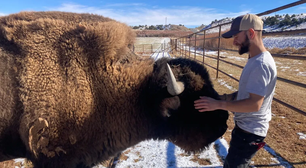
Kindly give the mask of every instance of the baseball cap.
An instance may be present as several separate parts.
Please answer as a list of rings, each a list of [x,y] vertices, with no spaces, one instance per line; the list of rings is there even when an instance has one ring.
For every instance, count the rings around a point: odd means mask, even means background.
[[[252,14],[247,14],[245,15],[239,16],[233,20],[231,27],[229,31],[223,34],[222,35],[223,38],[230,38],[242,31],[247,30],[250,28],[252,28],[255,30],[263,30],[263,22],[261,18],[256,15]]]

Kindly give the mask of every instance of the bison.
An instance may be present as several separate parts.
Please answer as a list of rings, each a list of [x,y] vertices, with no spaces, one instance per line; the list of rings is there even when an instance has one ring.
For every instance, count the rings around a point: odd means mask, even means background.
[[[135,36],[133,32],[127,25],[99,15],[58,12],[21,12],[21,13],[0,17],[0,161],[23,157],[29,159],[35,167],[91,167],[144,140],[151,139],[164,139],[172,142],[187,152],[202,151],[212,142],[224,134],[227,128],[228,112],[223,110],[201,113],[194,109],[194,101],[201,96],[207,96],[218,99],[219,95],[214,89],[208,73],[205,67],[195,61],[182,58],[153,60],[152,58],[145,58],[135,55],[129,48],[133,43]]]

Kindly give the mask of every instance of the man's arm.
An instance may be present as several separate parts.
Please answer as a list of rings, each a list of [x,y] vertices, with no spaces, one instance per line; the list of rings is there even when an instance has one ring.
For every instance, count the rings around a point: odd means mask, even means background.
[[[221,109],[236,112],[250,112],[259,111],[262,105],[264,98],[263,96],[258,95],[250,93],[250,97],[246,99],[235,101],[221,101],[220,103]]]
[[[230,94],[226,94],[220,95],[220,99],[222,100],[231,101],[236,100],[238,93],[238,91],[235,92]]]
[[[202,97],[194,102],[195,109],[197,109],[200,111],[198,112],[213,111],[218,109],[229,110],[227,111],[238,112],[250,112],[259,111],[260,108],[263,102],[264,98],[263,96],[258,95],[250,93],[250,97],[246,99],[240,100],[231,101],[217,100],[213,99],[209,97]]]

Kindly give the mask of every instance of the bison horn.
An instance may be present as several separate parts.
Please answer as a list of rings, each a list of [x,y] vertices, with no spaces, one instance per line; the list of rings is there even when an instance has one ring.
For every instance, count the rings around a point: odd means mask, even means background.
[[[167,64],[168,74],[168,78],[167,89],[169,93],[170,94],[174,96],[178,95],[184,91],[184,84],[181,82],[177,82],[171,69],[168,63]]]

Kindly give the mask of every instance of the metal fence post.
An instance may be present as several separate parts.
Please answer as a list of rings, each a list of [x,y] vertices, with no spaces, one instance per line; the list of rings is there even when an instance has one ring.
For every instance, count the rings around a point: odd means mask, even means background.
[[[219,31],[218,46],[218,52],[217,65],[217,69],[216,78],[218,78],[219,67],[220,53],[220,49],[221,35],[221,26],[219,26]]]
[[[183,41],[182,46],[181,46],[183,51],[182,56],[185,57],[186,57],[186,52],[185,45],[186,41],[185,43],[185,38],[183,38]],[[184,48],[183,49],[183,47],[184,47]]]
[[[181,37],[179,40],[180,44],[179,42],[180,48],[180,57],[182,53],[182,49],[181,44],[182,46],[181,41]]]
[[[204,65],[205,53],[205,44],[206,38],[205,40],[206,36],[205,38],[206,32],[206,30],[204,30],[204,34],[203,43],[203,63]]]
[[[195,42],[194,49],[195,47],[194,51],[195,49],[194,56],[195,61],[196,60],[197,46],[197,34],[195,34]]]
[[[190,53],[191,41],[191,35],[189,38],[189,59],[190,57]]]
[[[187,54],[186,43],[188,43],[188,40],[185,36],[184,40],[185,39],[184,52],[185,57],[187,57]]]

